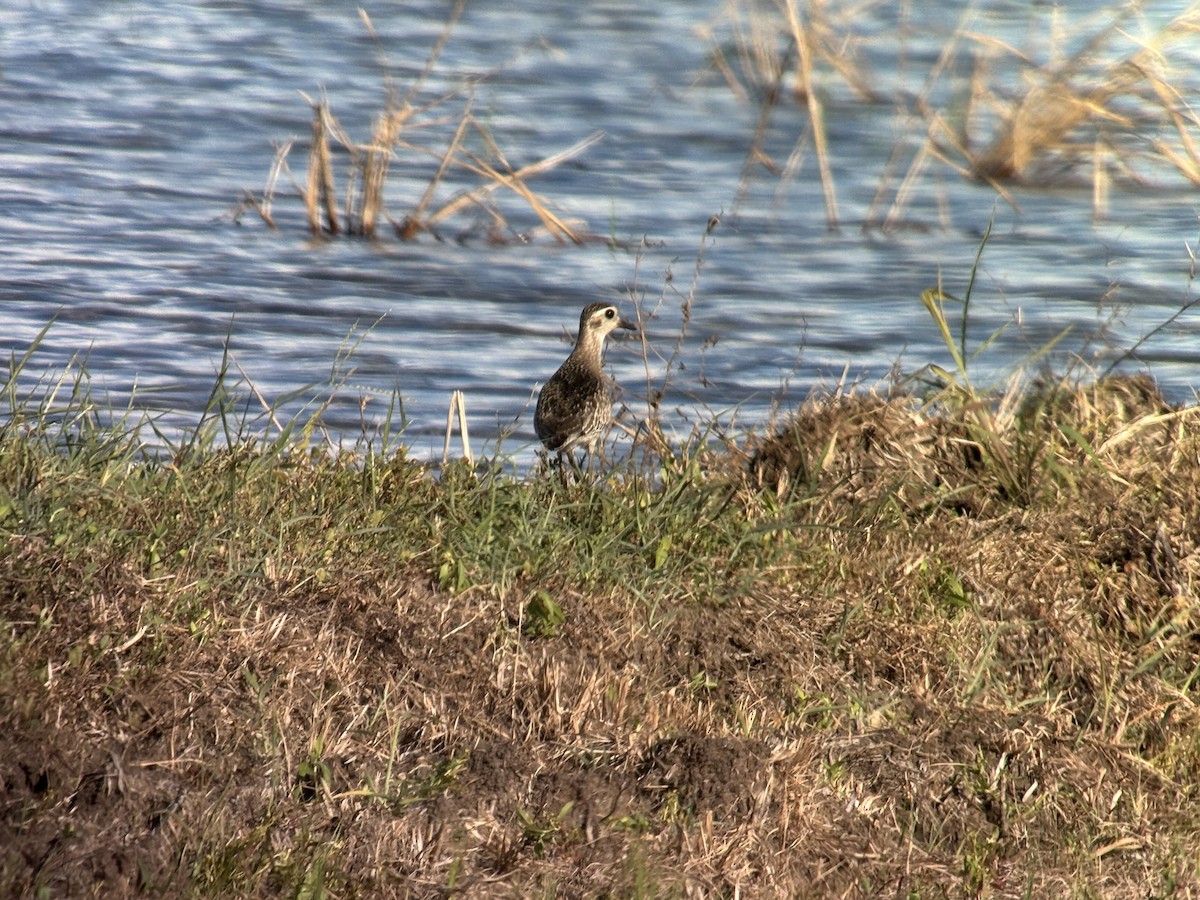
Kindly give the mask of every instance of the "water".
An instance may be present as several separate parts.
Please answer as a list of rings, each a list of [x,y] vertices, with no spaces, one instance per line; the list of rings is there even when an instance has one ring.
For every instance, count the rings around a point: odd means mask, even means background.
[[[429,100],[483,73],[472,107],[517,167],[603,132],[598,145],[530,183],[564,215],[631,247],[563,246],[544,236],[495,245],[480,236],[481,213],[445,223],[443,238],[310,241],[291,181],[281,181],[272,232],[251,212],[231,216],[243,189],[261,193],[277,142],[298,138],[288,163],[302,182],[310,113],[304,96],[325,95],[346,131],[365,142],[390,80],[402,91],[411,84],[448,18],[445,3],[372,4],[373,40],[352,2],[198,3],[9,0],[0,14],[0,292],[3,353],[22,353],[47,322],[54,321],[33,367],[55,369],[78,357],[116,406],[134,398],[170,429],[198,420],[228,342],[234,371],[286,414],[323,395],[322,381],[345,379],[326,417],[332,439],[353,441],[363,423],[378,423],[394,390],[404,399],[408,441],[418,455],[439,455],[450,391],[466,392],[476,452],[496,444],[526,460],[532,447],[532,392],[565,355],[581,306],[594,299],[619,299],[629,313],[631,291],[659,313],[647,330],[653,378],[657,383],[682,327],[681,301],[694,292],[685,342],[664,405],[680,428],[713,412],[734,410],[747,426],[763,421],[785,386],[790,400],[843,379],[868,385],[948,356],[918,296],[939,279],[961,295],[984,230],[992,223],[971,311],[972,342],[1008,326],[974,365],[977,382],[985,385],[1069,326],[1062,348],[1102,368],[1190,300],[1189,250],[1198,233],[1194,189],[1164,168],[1152,169],[1148,184],[1114,183],[1105,219],[1095,219],[1087,170],[1014,192],[1018,209],[933,162],[894,230],[863,229],[894,144],[915,146],[925,131],[898,113],[895,98],[914,98],[962,15],[962,4],[878,4],[856,18],[857,56],[882,102],[866,102],[820,65],[841,228],[829,230],[811,147],[796,177],[782,179],[757,166],[745,190],[741,179],[760,108],[734,94],[711,67],[706,27],[721,35],[721,2],[470,4],[420,96]],[[1036,52],[1075,46],[1106,14],[991,1],[980,5],[968,24]],[[1200,369],[1196,316],[1186,314],[1141,346],[1130,367],[1148,366],[1172,399],[1189,400]],[[411,155],[393,161],[386,204],[397,220],[412,208],[434,170],[426,157]],[[807,124],[805,108],[789,100],[775,108],[764,146],[773,160],[784,164]],[[611,346],[608,359],[636,414],[647,379],[639,342]],[[463,106],[457,98],[416,138],[442,148]],[[509,196],[501,206],[517,232],[538,224],[528,208]],[[937,82],[930,102],[947,103],[966,75]],[[1175,74],[1188,94],[1200,68],[1180,64]],[[356,347],[344,373],[330,376],[347,341]],[[477,182],[456,174],[439,198]],[[1184,43],[1179,59],[1194,62],[1195,47]],[[346,160],[339,155],[336,174],[344,189]]]

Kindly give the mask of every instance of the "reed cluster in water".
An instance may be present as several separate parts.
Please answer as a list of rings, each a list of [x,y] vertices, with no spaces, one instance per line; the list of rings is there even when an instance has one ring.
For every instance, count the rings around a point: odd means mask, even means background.
[[[895,148],[880,174],[876,195],[863,225],[887,230],[901,221],[915,190],[936,188],[932,164],[939,163],[958,175],[987,183],[1006,201],[1015,204],[1014,186],[1051,186],[1090,180],[1097,215],[1103,215],[1113,178],[1139,182],[1172,172],[1200,185],[1200,120],[1189,101],[1185,79],[1193,75],[1189,44],[1200,34],[1200,17],[1192,6],[1156,28],[1148,25],[1141,5],[1068,14],[1058,6],[1032,10],[1031,47],[1013,47],[975,5],[966,4],[956,27],[947,30],[940,54],[918,78],[910,49],[912,10],[905,3],[896,6],[897,28],[881,32],[868,28],[862,5],[813,0],[736,0],[701,31],[711,45],[712,69],[739,96],[761,108],[758,124],[746,163],[746,179],[765,170],[785,181],[798,175],[807,156],[814,156],[824,193],[826,221],[833,227],[840,221],[836,184],[837,145],[827,135],[831,103],[842,116],[858,104],[893,104],[896,110]],[[789,128],[780,107],[791,99],[806,112],[785,162],[772,157],[768,141],[786,139]],[[863,60],[870,48],[874,58],[894,61],[894,72],[873,72]],[[912,79],[920,84],[915,91],[903,86]]]

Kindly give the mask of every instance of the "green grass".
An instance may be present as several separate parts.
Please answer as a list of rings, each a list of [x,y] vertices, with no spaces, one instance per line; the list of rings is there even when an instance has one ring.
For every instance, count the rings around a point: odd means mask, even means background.
[[[926,297],[953,364],[923,373],[920,394],[812,397],[786,417],[778,433],[663,448],[660,429],[648,454],[577,479],[460,463],[438,468],[408,457],[394,429],[337,453],[321,431],[322,401],[287,422],[273,408],[249,421],[227,358],[196,428],[176,437],[93,399],[85,369],[37,379],[27,354],[10,360],[0,438],[0,723],[11,744],[0,764],[6,798],[0,876],[4,893],[345,896],[459,891],[482,896],[753,894],[956,896],[1161,896],[1200,889],[1200,717],[1197,713],[1200,453],[1194,409],[1170,407],[1146,378],[1010,382],[993,391],[973,384],[969,349],[942,293]],[[331,397],[342,383],[340,360],[325,387]]]

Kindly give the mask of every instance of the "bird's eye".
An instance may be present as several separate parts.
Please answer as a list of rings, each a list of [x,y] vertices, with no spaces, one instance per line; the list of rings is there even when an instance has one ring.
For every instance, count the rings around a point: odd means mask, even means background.
[[[605,311],[605,316],[608,320],[614,318],[615,314],[615,309],[610,308]]]

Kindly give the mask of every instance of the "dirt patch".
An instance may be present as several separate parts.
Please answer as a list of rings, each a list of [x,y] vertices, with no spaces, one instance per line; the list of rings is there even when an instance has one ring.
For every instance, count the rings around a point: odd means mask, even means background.
[[[711,815],[721,821],[749,815],[754,809],[756,795],[766,776],[766,747],[754,742],[692,734],[660,740],[647,751],[639,765],[640,790],[653,799],[656,809],[661,810],[665,803],[676,804],[689,815],[702,818]]]

